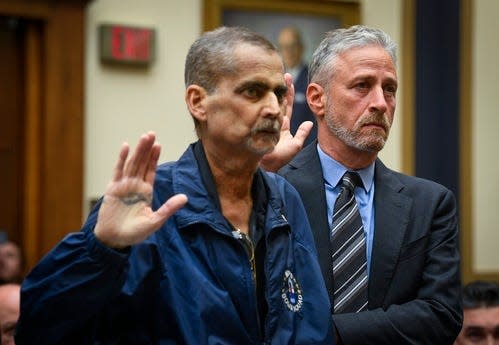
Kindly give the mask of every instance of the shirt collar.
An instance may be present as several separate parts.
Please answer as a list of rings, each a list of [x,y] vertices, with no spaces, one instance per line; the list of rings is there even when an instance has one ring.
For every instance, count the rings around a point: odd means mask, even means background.
[[[323,175],[324,179],[329,185],[333,187],[337,186],[339,182],[344,174],[348,169],[344,166],[329,156],[320,148],[319,144],[317,144],[317,149],[322,167]],[[374,168],[375,164],[374,162],[365,168],[359,170],[355,170],[359,175],[362,180],[365,189],[367,193],[371,190],[373,184],[374,178]]]

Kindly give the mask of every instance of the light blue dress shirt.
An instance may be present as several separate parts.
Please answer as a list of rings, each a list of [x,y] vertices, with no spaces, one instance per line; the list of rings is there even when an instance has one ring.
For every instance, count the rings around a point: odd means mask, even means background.
[[[360,170],[356,170],[363,182],[364,188],[355,188],[354,194],[357,202],[363,223],[364,229],[366,236],[366,253],[368,269],[368,275],[370,271],[371,259],[374,231],[374,219],[375,215],[374,208],[374,162],[366,168]],[[317,148],[323,171],[323,175],[325,183],[325,187],[327,206],[329,225],[331,229],[332,226],[332,220],[334,205],[340,190],[339,183],[343,175],[348,169],[323,152],[317,144]]]

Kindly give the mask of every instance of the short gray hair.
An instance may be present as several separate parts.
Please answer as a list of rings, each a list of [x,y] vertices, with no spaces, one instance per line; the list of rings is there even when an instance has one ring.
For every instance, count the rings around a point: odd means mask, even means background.
[[[360,25],[333,30],[326,33],[325,37],[313,54],[309,67],[309,82],[315,82],[326,85],[331,78],[335,70],[335,60],[340,54],[350,49],[374,45],[382,47],[391,57],[392,61],[396,66],[396,50],[397,46],[390,36],[381,30]]]
[[[233,51],[239,45],[245,43],[262,48],[270,52],[277,52],[277,48],[268,40],[262,36],[248,29],[240,27],[221,27],[211,31],[207,32],[200,36],[191,46],[188,52],[185,63],[184,81],[186,87],[193,84],[198,85],[206,89],[209,94],[214,91],[220,78],[229,75],[237,73],[237,65],[234,64],[233,57]]]

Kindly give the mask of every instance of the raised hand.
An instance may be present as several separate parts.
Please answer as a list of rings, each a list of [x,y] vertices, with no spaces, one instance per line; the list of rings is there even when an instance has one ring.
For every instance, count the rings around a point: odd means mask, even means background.
[[[294,137],[290,131],[290,122],[292,115],[292,107],[295,93],[291,75],[287,72],[284,76],[288,90],[286,97],[286,107],[280,134],[280,139],[273,151],[265,155],[260,162],[260,166],[267,171],[276,171],[290,161],[302,148],[305,140],[309,134],[313,126],[312,121],[304,121],[299,127]]]
[[[113,176],[104,195],[102,204],[99,210],[97,222],[94,230],[96,238],[104,244],[113,248],[123,248],[141,242],[160,227],[166,220],[187,202],[187,197],[181,193],[168,199],[155,213],[151,208],[152,196],[154,179],[161,148],[159,144],[155,142],[155,135],[152,131],[141,137],[132,156],[128,160],[129,145],[125,143],[121,148],[118,161],[115,167]]]

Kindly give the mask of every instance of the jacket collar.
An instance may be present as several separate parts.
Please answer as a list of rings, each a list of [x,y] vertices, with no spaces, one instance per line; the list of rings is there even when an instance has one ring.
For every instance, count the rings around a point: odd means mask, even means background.
[[[232,229],[224,217],[221,212],[217,195],[214,186],[210,186],[213,182],[210,171],[206,171],[209,167],[203,155],[198,162],[195,152],[196,146],[201,142],[197,142],[190,145],[188,148],[172,168],[172,186],[174,194],[181,193],[185,194],[189,198],[187,205],[177,211],[175,218],[180,228],[197,223],[204,223],[215,229],[229,234]],[[275,181],[266,173],[259,169],[255,173],[266,188],[267,201],[265,211],[266,223],[271,225],[272,228],[286,224],[281,215],[283,207],[282,199]],[[205,183],[202,177],[212,180]]]

